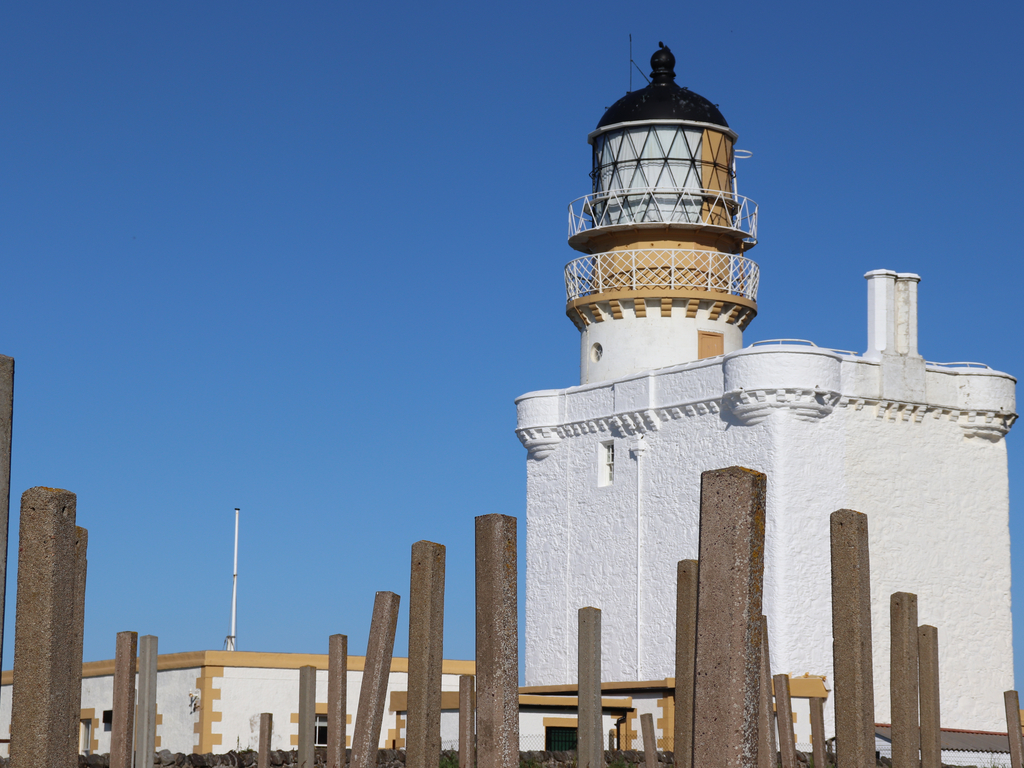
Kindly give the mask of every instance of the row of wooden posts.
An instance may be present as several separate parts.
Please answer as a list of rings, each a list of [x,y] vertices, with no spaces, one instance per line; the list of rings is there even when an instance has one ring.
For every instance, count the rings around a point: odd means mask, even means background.
[[[702,473],[699,558],[678,563],[674,754],[681,768],[773,768],[780,752],[783,768],[796,768],[788,675],[771,676],[766,619],[762,612],[766,476],[755,471],[733,467]],[[75,526],[75,494],[59,489],[31,488],[22,495],[12,709],[11,768],[77,765],[87,542],[87,531]],[[519,768],[517,519],[499,514],[476,517],[476,676],[460,678],[460,768]],[[875,764],[875,747],[867,517],[853,510],[839,510],[830,516],[837,768],[864,768]],[[441,752],[440,728],[445,547],[421,540],[412,546],[406,746],[407,768],[436,768]],[[892,595],[892,752],[894,768],[940,768],[937,629],[917,624],[917,596],[903,592]],[[376,593],[349,759],[351,768],[374,768],[384,712],[400,599],[396,593]],[[601,697],[601,611],[588,606],[579,610],[578,768],[602,768],[604,761]],[[132,768],[137,635],[128,631],[117,635],[110,768]],[[334,634],[329,641],[327,767],[341,768],[346,764],[347,636]],[[156,637],[142,637],[137,768],[152,766],[156,684]],[[301,768],[312,768],[314,760],[315,667],[300,668],[298,761]],[[1004,697],[1013,766],[1023,765],[1017,693],[1009,690]],[[815,766],[826,765],[822,699],[810,700]],[[272,718],[261,715],[259,767],[268,766]],[[653,719],[640,717],[648,763],[653,766],[655,744]],[[775,745],[774,709],[778,710],[779,745]]]

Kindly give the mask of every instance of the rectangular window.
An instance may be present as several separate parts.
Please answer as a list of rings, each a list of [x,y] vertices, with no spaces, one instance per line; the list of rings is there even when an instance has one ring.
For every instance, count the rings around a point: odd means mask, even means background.
[[[698,358],[701,359],[717,356],[724,354],[724,338],[723,334],[703,331],[698,331]]]
[[[91,743],[92,719],[80,719],[80,753],[87,756],[91,754]]]
[[[545,751],[571,751],[577,749],[577,728],[569,727],[549,726],[545,728]]]
[[[112,728],[112,709],[103,711],[102,719],[103,731],[106,732],[110,732]]]
[[[606,486],[612,484],[614,480],[614,442],[610,441],[599,444],[598,458],[599,486]]]
[[[319,747],[327,747],[327,742],[328,720],[327,715],[316,715],[315,719],[314,736],[314,746]]]

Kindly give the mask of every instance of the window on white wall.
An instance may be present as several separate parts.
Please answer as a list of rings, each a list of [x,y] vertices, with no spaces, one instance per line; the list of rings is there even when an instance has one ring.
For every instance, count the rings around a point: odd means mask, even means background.
[[[80,719],[80,732],[79,736],[80,750],[80,754],[89,755],[91,754],[92,719]]]
[[[319,747],[327,747],[328,720],[327,715],[316,715],[315,719],[314,738],[314,746]]]
[[[599,486],[606,486],[612,484],[614,480],[614,441],[610,441],[600,444],[598,455],[598,482]]]

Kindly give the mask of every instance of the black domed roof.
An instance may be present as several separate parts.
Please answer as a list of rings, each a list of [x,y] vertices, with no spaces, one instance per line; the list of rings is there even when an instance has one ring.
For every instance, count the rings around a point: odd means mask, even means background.
[[[597,128],[619,123],[652,120],[681,120],[708,123],[728,128],[728,124],[719,109],[705,98],[676,84],[674,70],[675,58],[668,47],[659,42],[659,49],[651,57],[651,83],[646,88],[628,93],[609,108],[599,122]]]

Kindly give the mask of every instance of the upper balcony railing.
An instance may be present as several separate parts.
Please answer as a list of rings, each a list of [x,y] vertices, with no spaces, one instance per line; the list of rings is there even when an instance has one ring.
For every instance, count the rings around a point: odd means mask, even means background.
[[[569,204],[569,238],[589,230],[622,225],[673,223],[720,227],[737,231],[746,241],[757,242],[757,204],[748,198],[723,190],[660,188],[635,188],[631,189],[614,189],[581,197]]]
[[[672,249],[644,249],[613,251],[580,257],[569,262],[565,268],[565,282],[568,301],[608,291],[689,290],[722,293],[742,297],[756,302],[759,279],[759,267],[754,261],[739,255],[710,251]]]

